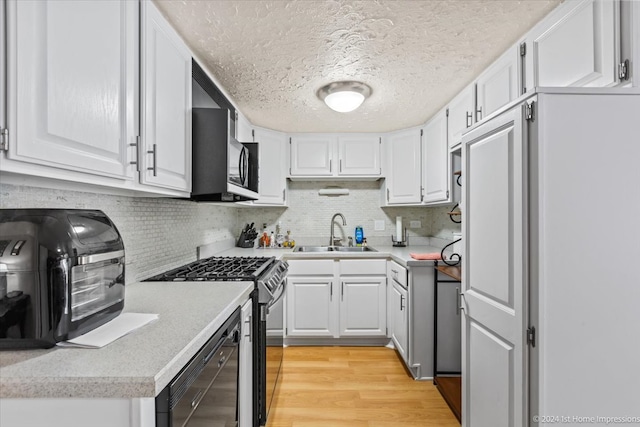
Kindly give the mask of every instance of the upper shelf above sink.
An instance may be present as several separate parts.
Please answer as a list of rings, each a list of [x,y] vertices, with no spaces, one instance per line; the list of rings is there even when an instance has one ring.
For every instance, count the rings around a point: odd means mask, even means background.
[[[339,252],[376,252],[376,250],[372,248],[367,246],[361,247],[353,247],[331,246],[298,246],[293,252],[330,252],[334,251]]]

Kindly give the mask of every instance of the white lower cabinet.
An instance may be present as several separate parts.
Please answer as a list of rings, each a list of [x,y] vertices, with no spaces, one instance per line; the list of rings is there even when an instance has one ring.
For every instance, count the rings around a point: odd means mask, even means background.
[[[393,323],[391,329],[391,337],[398,352],[405,361],[407,360],[408,352],[408,319],[407,298],[408,294],[407,290],[396,282],[393,282],[390,293],[391,293],[391,299],[389,302],[389,310],[392,314]]]
[[[286,337],[295,337],[339,338],[346,337],[385,337],[387,332],[386,327],[386,294],[385,259],[331,260],[324,260],[289,260],[289,274],[287,281]]]
[[[239,427],[253,427],[253,353],[252,349],[253,345],[253,335],[252,326],[253,322],[252,315],[253,304],[250,298],[241,308],[241,324],[242,335],[239,348],[239,382],[238,405],[238,423]]]
[[[334,277],[287,277],[287,323],[286,335],[291,336],[337,337],[337,308],[334,296]]]

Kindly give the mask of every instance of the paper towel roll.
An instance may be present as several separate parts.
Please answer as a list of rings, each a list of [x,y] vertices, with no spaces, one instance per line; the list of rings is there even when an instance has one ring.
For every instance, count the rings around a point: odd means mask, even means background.
[[[396,238],[395,240],[399,242],[404,240],[404,238],[402,230],[403,229],[402,224],[402,217],[397,215],[396,220]]]

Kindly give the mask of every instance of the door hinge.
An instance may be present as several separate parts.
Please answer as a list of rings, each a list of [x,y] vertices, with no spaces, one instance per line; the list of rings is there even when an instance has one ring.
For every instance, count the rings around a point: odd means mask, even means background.
[[[630,63],[628,59],[618,64],[618,76],[620,80],[629,80],[630,75],[629,70]]]
[[[8,151],[8,147],[9,133],[8,128],[0,128],[0,151],[4,151],[6,152]]]
[[[526,329],[526,341],[528,345],[530,345],[535,348],[536,344],[536,330],[534,326],[532,326]]]
[[[530,103],[526,104],[525,109],[525,119],[528,121],[535,121],[534,112],[534,106],[535,102],[533,101]]]
[[[524,57],[525,55],[526,57],[526,42],[524,42],[520,44],[520,56]]]

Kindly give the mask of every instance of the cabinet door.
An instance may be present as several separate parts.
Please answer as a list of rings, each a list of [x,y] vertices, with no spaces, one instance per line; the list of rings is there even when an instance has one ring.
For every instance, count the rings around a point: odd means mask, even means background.
[[[423,129],[422,150],[423,159],[422,160],[422,184],[425,203],[444,202],[449,200],[450,181],[451,183],[449,168],[449,152],[447,142],[447,121],[446,112],[442,111],[435,116]]]
[[[291,145],[290,162],[290,175],[295,176],[332,176],[337,167],[334,163],[333,158],[333,152],[335,144],[335,137],[318,134],[316,135],[301,135],[291,137],[290,141]]]
[[[386,281],[384,277],[342,277],[340,281],[340,336],[386,336]]]
[[[473,421],[473,425],[490,426],[520,426],[529,425],[526,419],[525,379],[526,365],[524,333],[527,321],[524,316],[527,291],[524,244],[523,238],[526,234],[525,187],[526,143],[523,128],[524,107],[518,107],[466,134],[463,143],[464,182],[463,187],[463,225],[465,264],[463,275],[462,362],[464,419]],[[497,270],[490,263],[496,259],[504,259],[501,269]]]
[[[363,135],[361,136],[338,136],[339,163],[338,166],[338,174],[344,176],[381,176],[380,155],[381,138],[375,135]]]
[[[241,315],[242,323],[241,327],[242,333],[239,350],[239,381],[238,404],[238,425],[252,427],[253,425],[253,352],[252,348],[253,344],[253,332],[252,327],[253,323],[252,314],[252,300],[250,299],[241,307]]]
[[[7,3],[8,22],[12,23],[8,49],[11,59],[9,74],[13,116],[9,151],[7,155],[11,159],[110,177],[134,179],[137,167],[129,162],[135,160],[135,145],[136,141],[135,114],[137,87],[138,3],[129,1],[116,2],[78,1],[16,1]]]
[[[6,60],[7,56],[6,41],[6,7],[5,0],[0,0],[0,141],[2,141],[2,133],[7,127],[6,107],[7,103],[7,92],[6,94],[7,83],[6,68],[7,64]]]
[[[582,87],[602,87],[614,85],[617,81],[616,69],[618,56],[616,48],[619,44],[619,29],[616,23],[616,10],[618,2],[603,0],[584,0],[577,3],[569,2],[546,20],[552,25],[537,25],[527,38],[527,46],[533,47],[533,55],[527,55],[527,61],[533,61],[533,81],[527,82],[527,88],[535,86],[546,87],[565,87],[569,86]]]
[[[393,313],[393,326],[392,339],[397,350],[404,360],[407,361],[408,353],[408,327],[407,290],[395,282],[393,282],[392,291],[392,300],[389,306]]]
[[[143,144],[141,159],[141,181],[146,184],[185,191],[191,191],[191,54],[185,44],[160,13],[153,2],[142,2],[143,12],[142,72],[143,84],[142,132]]]
[[[325,278],[307,277],[287,277],[287,336],[338,337],[337,322],[338,317],[337,306],[339,295],[337,294],[339,290],[334,287],[334,276]]]
[[[390,135],[387,140],[387,148],[389,157],[388,170],[386,178],[386,200],[388,205],[399,204],[413,204],[421,202],[421,182],[420,165],[421,159],[420,136],[418,128],[395,133]]]
[[[448,110],[448,141],[449,147],[453,147],[459,144],[462,139],[462,135],[467,129],[473,125],[475,113],[474,86],[473,84],[464,89],[449,103]]]
[[[284,133],[269,130],[260,128],[255,128],[255,141],[258,142],[260,163],[259,176],[259,199],[252,203],[256,204],[285,205],[286,197],[286,137]]]
[[[476,82],[476,94],[477,98],[476,107],[476,121],[479,121],[488,116],[510,102],[516,99],[518,95],[518,67],[519,51],[515,48],[510,48],[507,52],[500,57],[479,76]]]

